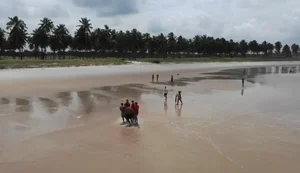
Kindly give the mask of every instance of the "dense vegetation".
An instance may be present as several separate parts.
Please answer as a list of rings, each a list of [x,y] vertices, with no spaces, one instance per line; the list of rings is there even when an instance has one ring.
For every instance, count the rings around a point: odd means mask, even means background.
[[[142,33],[135,29],[128,31],[118,31],[111,29],[106,25],[102,28],[93,28],[90,20],[82,17],[73,36],[69,32],[64,24],[60,24],[55,26],[52,20],[47,18],[42,19],[36,29],[28,35],[26,23],[16,16],[14,17],[9,17],[7,24],[6,30],[0,28],[0,55],[4,57],[9,56],[16,57],[17,55],[21,59],[24,57],[32,57],[44,59],[55,58],[65,59],[67,57],[93,58],[104,57],[117,57],[150,58],[154,57],[158,58],[175,57],[206,57],[215,56],[224,57],[245,56],[249,54],[253,55],[287,57],[294,55],[298,56],[299,46],[296,44],[283,46],[279,41],[274,44],[264,41],[260,44],[255,40],[249,42],[242,40],[238,42],[231,40],[227,40],[223,38],[215,38],[204,35],[197,35],[191,39],[186,38],[182,36],[176,36],[171,32],[167,35],[161,34],[153,36],[148,33]],[[25,50],[26,46],[29,50]]]

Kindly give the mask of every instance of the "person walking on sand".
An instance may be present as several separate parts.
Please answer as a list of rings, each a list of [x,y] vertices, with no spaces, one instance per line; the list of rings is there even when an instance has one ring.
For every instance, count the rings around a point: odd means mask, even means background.
[[[125,122],[125,110],[126,108],[122,102],[121,105],[119,109],[120,109],[121,113],[121,117],[123,121],[123,125]]]
[[[152,82],[154,82],[154,74],[152,74]]]
[[[173,75],[171,75],[171,83],[173,83],[174,82]]]
[[[180,101],[181,105],[183,104],[182,99],[181,91],[178,91],[178,92],[175,97],[175,101],[176,105],[178,105]]]
[[[165,85],[164,93],[163,94],[165,98],[166,101],[167,99],[168,91],[166,86]]]
[[[127,99],[124,105],[126,107],[130,107],[130,104],[128,99]]]
[[[157,83],[159,79],[159,74],[157,74],[156,77]]]
[[[133,111],[134,111],[134,120],[135,124],[139,126],[138,121],[139,107],[138,103],[136,101],[135,104]]]

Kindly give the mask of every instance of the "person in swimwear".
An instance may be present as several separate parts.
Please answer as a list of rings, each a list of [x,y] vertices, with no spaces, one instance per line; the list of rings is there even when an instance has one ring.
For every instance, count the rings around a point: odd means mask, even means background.
[[[182,106],[183,103],[182,100],[181,90],[180,92],[179,90],[175,97],[175,101],[176,105],[178,105],[180,101]]]
[[[165,99],[166,101],[167,99],[168,91],[166,86],[165,85],[164,94],[163,92]]]
[[[123,121],[124,124],[125,122],[125,110],[126,108],[122,102],[120,108],[121,113],[121,117]]]

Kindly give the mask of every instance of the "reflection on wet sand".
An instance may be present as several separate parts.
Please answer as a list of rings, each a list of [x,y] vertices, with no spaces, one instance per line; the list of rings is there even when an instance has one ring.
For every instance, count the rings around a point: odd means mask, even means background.
[[[68,172],[77,173],[89,170],[96,171],[106,168],[110,172],[163,172],[167,173],[192,172],[210,172],[214,173],[225,172],[235,173],[246,172],[264,173],[269,172],[275,173],[288,172],[295,173],[299,172],[300,150],[300,111],[298,107],[300,95],[297,91],[300,87],[299,78],[299,67],[287,66],[232,69],[208,74],[202,74],[189,78],[184,76],[175,80],[169,91],[169,97],[174,98],[176,93],[179,89],[183,91],[184,105],[175,105],[174,100],[165,101],[162,95],[164,81],[162,76],[159,83],[147,84],[132,84],[100,87],[82,91],[72,91],[55,94],[48,97],[16,98],[2,98],[0,113],[0,170],[7,172]],[[140,117],[142,121],[141,128],[126,128],[119,125],[120,111],[116,108],[124,98],[138,100],[141,108]],[[49,134],[51,132],[85,124],[82,128],[76,128]],[[31,107],[30,109],[16,112],[16,107]],[[233,87],[233,89],[214,89],[210,85],[216,85],[220,88]],[[241,78],[245,75],[245,87],[241,83]],[[14,149],[11,144],[20,142]],[[29,140],[22,143],[18,140]],[[63,164],[61,167],[53,166]],[[200,89],[206,92],[199,92]]]

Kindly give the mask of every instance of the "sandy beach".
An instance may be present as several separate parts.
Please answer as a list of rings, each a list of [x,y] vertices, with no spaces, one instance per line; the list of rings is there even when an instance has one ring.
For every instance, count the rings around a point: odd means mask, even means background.
[[[300,64],[296,62],[256,62],[250,63],[164,64],[159,65],[147,64],[135,64],[120,66],[8,70],[0,71],[0,173],[50,173],[55,172],[86,173],[111,172],[136,173],[140,172],[151,173],[157,172],[172,173],[188,172],[193,173],[242,173],[247,172],[264,173],[268,172],[277,173],[287,172],[298,173],[300,168],[300,111],[299,107],[300,95]],[[138,101],[140,106],[140,128],[122,126],[121,122],[119,106],[126,99]],[[179,90],[183,92],[183,105],[175,106],[174,97]],[[152,73],[161,75],[158,82],[151,82]],[[167,102],[163,97],[164,85],[169,91]],[[246,79],[244,88],[241,82],[244,70]],[[169,83],[171,75],[174,75],[174,84]]]

